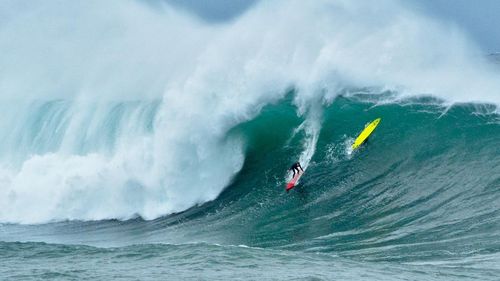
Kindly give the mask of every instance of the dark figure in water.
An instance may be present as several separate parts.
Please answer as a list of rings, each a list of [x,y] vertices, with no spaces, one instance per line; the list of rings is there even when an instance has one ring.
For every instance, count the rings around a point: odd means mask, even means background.
[[[296,173],[299,173],[301,170],[303,173],[303,168],[301,166],[299,162],[297,162],[295,163],[288,169],[293,171],[293,174],[292,178],[295,177]]]

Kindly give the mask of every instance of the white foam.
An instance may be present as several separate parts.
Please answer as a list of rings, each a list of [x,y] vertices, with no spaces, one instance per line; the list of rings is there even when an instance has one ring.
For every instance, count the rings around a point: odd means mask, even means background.
[[[400,89],[409,95],[431,94],[452,102],[476,101],[500,104],[498,73],[477,57],[478,50],[457,28],[430,20],[411,11],[397,1],[263,1],[235,20],[224,24],[210,25],[169,7],[153,8],[138,1],[88,1],[82,2],[48,1],[32,2],[28,5],[12,0],[0,2],[0,99],[6,108],[0,133],[3,144],[0,157],[0,222],[38,223],[55,220],[74,219],[95,220],[107,218],[128,218],[137,214],[150,219],[215,199],[243,164],[242,141],[226,139],[226,132],[235,125],[256,115],[262,106],[280,99],[291,85],[297,89],[295,101],[300,113],[307,115],[304,127],[307,136],[301,160],[306,168],[313,155],[321,126],[321,102],[333,100],[339,89],[352,86]],[[146,104],[153,100],[162,101],[150,131],[144,129]],[[121,115],[115,105],[125,101],[141,103]],[[61,99],[68,103],[60,108],[43,108],[44,102]],[[40,101],[40,112],[27,105]]]

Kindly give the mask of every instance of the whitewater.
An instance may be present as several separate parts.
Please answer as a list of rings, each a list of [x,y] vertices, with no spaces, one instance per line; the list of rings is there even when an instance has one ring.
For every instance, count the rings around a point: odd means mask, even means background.
[[[500,211],[500,168],[498,164],[500,133],[500,68],[457,26],[428,17],[405,1],[260,1],[233,19],[220,23],[207,22],[169,3],[148,1],[34,1],[28,4],[9,0],[0,2],[0,156],[0,252],[4,256],[0,279],[127,279],[156,280],[171,276],[175,279],[255,279],[430,280],[497,280],[500,275]],[[383,119],[368,144],[353,153],[349,146],[367,122],[379,117]],[[298,159],[307,170],[298,187],[288,194],[284,192],[287,168]],[[103,265],[96,271],[96,261]]]

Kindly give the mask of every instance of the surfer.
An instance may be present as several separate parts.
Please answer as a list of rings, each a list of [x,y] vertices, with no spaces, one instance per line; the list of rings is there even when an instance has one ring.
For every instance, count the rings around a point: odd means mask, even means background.
[[[300,171],[304,172],[304,171],[299,162],[297,162],[295,163],[288,169],[293,171],[293,174],[292,178],[295,177],[296,173],[299,173]]]

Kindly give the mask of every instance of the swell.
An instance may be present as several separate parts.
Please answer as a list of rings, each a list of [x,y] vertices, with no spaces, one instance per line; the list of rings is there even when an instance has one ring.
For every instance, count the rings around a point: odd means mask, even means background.
[[[363,259],[407,262],[458,259],[496,254],[500,251],[500,245],[495,237],[500,233],[500,212],[495,206],[500,199],[496,144],[499,140],[500,127],[494,106],[465,104],[447,107],[433,99],[424,98],[387,103],[383,96],[361,95],[339,97],[332,103],[323,108],[322,126],[315,153],[299,186],[288,194],[284,192],[286,168],[302,154],[307,136],[305,132],[295,130],[306,120],[298,115],[292,103],[293,93],[281,102],[264,107],[257,117],[232,129],[226,137],[244,139],[245,161],[241,170],[217,199],[176,214],[150,221],[142,220],[58,223],[39,226],[6,226],[7,232],[14,233],[28,241],[76,243],[104,246],[119,246],[141,243],[179,243],[204,242],[228,245],[246,245],[259,247],[330,253]],[[349,145],[365,123],[382,116],[382,121],[368,143],[354,153],[349,154]],[[3,240],[16,241],[13,235],[7,235]],[[86,237],[79,235],[84,230]]]
[[[500,213],[495,206],[500,198],[497,158],[498,154],[495,145],[499,140],[500,129],[494,107],[465,104],[447,108],[432,99],[425,99],[385,104],[359,101],[359,97],[337,98],[326,110],[316,152],[299,187],[289,194],[283,191],[285,169],[300,155],[304,139],[289,140],[294,128],[302,122],[301,118],[293,118],[293,110],[288,103],[271,106],[257,118],[237,128],[250,136],[244,167],[234,181],[216,201],[187,212],[188,221],[181,224],[194,238],[216,242],[310,251],[333,252],[348,256],[362,256],[367,259],[397,260],[404,261],[450,258],[499,252],[499,244],[493,237],[499,233]],[[349,154],[349,141],[362,129],[364,124],[378,117],[382,117],[382,123],[366,145],[353,154]],[[192,230],[200,224],[209,226],[208,232],[222,238],[209,238]],[[274,115],[277,121],[269,123],[267,115]],[[261,137],[262,131],[271,133],[271,137]],[[189,217],[198,212],[199,217]]]
[[[117,248],[98,248],[86,246],[37,243],[8,243],[0,242],[0,248],[3,254],[3,266],[0,270],[0,275],[9,280],[44,279],[88,279],[92,278],[121,279],[134,279],[155,280],[159,276],[168,275],[183,279],[196,279],[202,274],[204,278],[215,279],[242,280],[274,280],[278,278],[297,279],[316,279],[325,280],[336,279],[349,280],[353,279],[360,280],[401,280],[402,277],[413,280],[428,280],[431,275],[434,280],[464,279],[469,280],[495,280],[496,271],[485,268],[479,268],[472,264],[466,263],[456,264],[452,263],[430,264],[380,264],[355,261],[328,254],[312,254],[289,251],[255,248],[243,246],[234,246],[212,245],[203,243],[179,245],[156,244],[152,245],[139,245]]]

